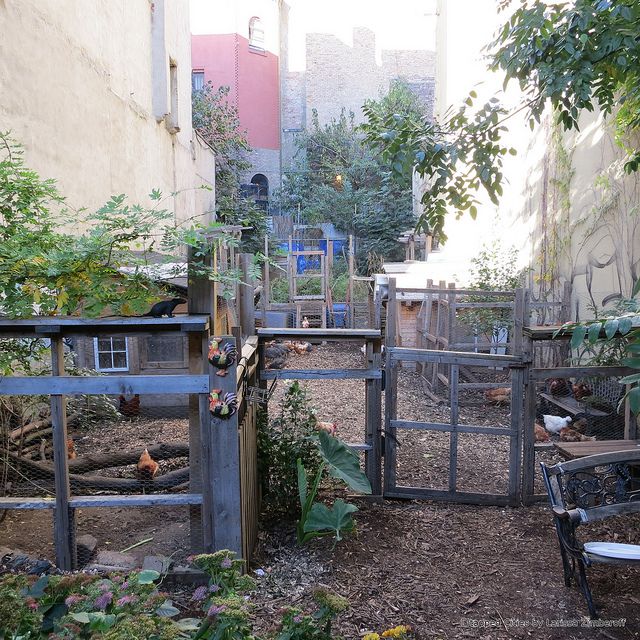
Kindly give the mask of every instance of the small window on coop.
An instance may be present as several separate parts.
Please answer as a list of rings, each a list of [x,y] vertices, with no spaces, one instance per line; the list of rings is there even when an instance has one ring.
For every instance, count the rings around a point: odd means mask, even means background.
[[[129,371],[129,363],[126,337],[100,337],[94,339],[94,348],[95,364],[96,370],[106,372],[125,371]]]
[[[187,341],[184,337],[176,336],[151,336],[144,340],[141,358],[141,364],[142,368],[186,368],[188,365]]]

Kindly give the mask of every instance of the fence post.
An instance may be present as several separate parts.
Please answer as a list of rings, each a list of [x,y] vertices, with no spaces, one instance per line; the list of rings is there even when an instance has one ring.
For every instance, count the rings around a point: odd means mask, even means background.
[[[396,487],[396,429],[391,426],[391,422],[397,418],[397,370],[398,362],[392,357],[392,350],[396,345],[397,318],[396,279],[390,276],[388,282],[388,290],[385,343],[387,351],[385,369],[385,406],[384,433],[385,437],[384,460],[384,492],[389,491]]]
[[[255,334],[255,327],[254,280],[251,273],[252,254],[246,253],[241,253],[240,258],[242,277],[242,282],[239,286],[239,314],[241,331],[244,338]]]
[[[67,436],[66,398],[62,395],[51,395],[50,399],[53,436],[53,444],[55,479],[55,494],[56,506],[54,512],[54,530],[56,561],[58,568],[67,571],[75,569],[77,562],[75,522],[75,514],[69,506],[70,494]],[[62,336],[51,337],[52,376],[65,376],[64,355],[64,345]]]
[[[366,442],[372,448],[365,452],[365,468],[367,476],[371,484],[373,495],[382,495],[381,464],[381,407],[382,385],[380,379],[367,379],[365,383],[365,408]],[[381,338],[366,341],[367,366],[368,369],[381,369]]]

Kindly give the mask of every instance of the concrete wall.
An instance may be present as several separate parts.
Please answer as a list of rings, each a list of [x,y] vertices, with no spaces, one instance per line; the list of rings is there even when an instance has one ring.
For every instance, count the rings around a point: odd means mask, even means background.
[[[214,185],[213,153],[194,138],[191,126],[189,0],[109,0],[3,0],[0,4],[0,128],[12,130],[13,136],[24,145],[26,162],[43,176],[54,178],[71,206],[95,209],[107,201],[112,194],[126,193],[133,202],[148,203],[147,194],[155,187],[167,194],[187,190],[166,202],[179,220],[212,208],[213,193],[193,189],[203,183]],[[171,100],[170,59],[176,64],[177,91]]]
[[[640,271],[640,180],[637,174],[628,177],[622,170],[623,154],[613,139],[611,126],[599,113],[582,115],[579,132],[564,133],[554,123],[549,112],[532,133],[528,127],[523,113],[509,120],[504,142],[517,149],[518,156],[506,158],[504,167],[505,191],[498,207],[483,199],[476,222],[464,216],[458,221],[450,214],[446,224],[450,239],[443,251],[444,255],[473,257],[474,248],[498,238],[507,246],[512,244],[520,250],[521,266],[528,268],[528,284],[535,295],[547,300],[561,300],[564,281],[572,284],[571,317],[578,319],[593,318],[593,307],[601,308],[630,293]],[[449,105],[459,105],[471,88],[479,92],[479,105],[495,94],[511,109],[520,102],[521,94],[515,85],[505,94],[501,94],[503,75],[488,73],[481,49],[491,40],[497,27],[508,18],[508,13],[498,13],[494,0],[439,0],[437,94],[438,112],[443,113]],[[555,317],[541,316],[540,322],[554,323]]]

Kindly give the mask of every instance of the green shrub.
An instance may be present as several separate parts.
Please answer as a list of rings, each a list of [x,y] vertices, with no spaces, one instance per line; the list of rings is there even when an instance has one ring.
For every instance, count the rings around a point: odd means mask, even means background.
[[[300,514],[293,505],[298,505],[298,476],[296,460],[300,458],[310,475],[315,475],[320,465],[320,460],[317,445],[312,438],[315,434],[316,416],[311,406],[306,390],[300,386],[299,381],[294,381],[288,386],[281,403],[280,415],[269,422],[264,414],[258,424],[258,457],[265,513],[269,517],[286,518],[290,520],[297,518]]]

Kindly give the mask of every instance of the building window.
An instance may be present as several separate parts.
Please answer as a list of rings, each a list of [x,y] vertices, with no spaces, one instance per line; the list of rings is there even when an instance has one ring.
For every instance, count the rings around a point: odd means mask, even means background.
[[[183,336],[152,336],[147,338],[143,341],[141,353],[141,368],[156,368],[179,369],[188,367],[188,342]]]
[[[259,17],[255,16],[249,20],[249,46],[250,50],[254,50],[260,52],[264,52],[265,48],[265,43],[264,30],[262,21]]]
[[[198,70],[193,70],[192,73],[192,91],[195,92],[200,91],[204,89],[204,71]]]
[[[179,132],[180,130],[178,118],[178,68],[177,64],[174,60],[170,59],[169,64],[170,99],[170,110],[165,119],[166,125],[169,132],[173,134]]]
[[[109,372],[122,371],[129,371],[127,341],[126,337],[99,337],[93,339],[94,343],[94,347],[95,367],[97,371]]]

